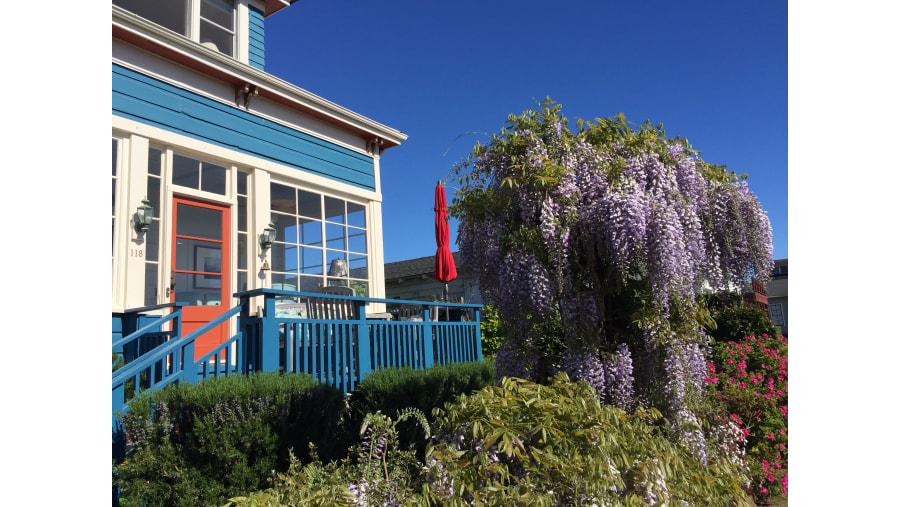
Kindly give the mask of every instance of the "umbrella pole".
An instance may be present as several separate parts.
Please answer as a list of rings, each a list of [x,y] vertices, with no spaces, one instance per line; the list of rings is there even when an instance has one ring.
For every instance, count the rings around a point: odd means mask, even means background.
[[[449,296],[449,287],[447,282],[445,282],[444,285],[444,303],[448,302]],[[449,321],[449,307],[445,307],[445,321]]]

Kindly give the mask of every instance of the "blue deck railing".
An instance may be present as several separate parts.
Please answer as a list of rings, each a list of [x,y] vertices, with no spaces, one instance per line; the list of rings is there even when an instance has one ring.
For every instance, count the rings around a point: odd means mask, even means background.
[[[367,374],[377,369],[396,366],[427,368],[437,364],[482,360],[479,305],[343,296],[269,289],[258,289],[234,294],[241,302],[207,324],[185,336],[181,336],[181,302],[142,309],[148,311],[171,308],[171,313],[156,319],[113,344],[113,351],[140,350],[126,358],[127,364],[112,373],[113,412],[124,410],[126,401],[138,392],[156,389],[173,382],[196,382],[214,376],[265,371],[306,373],[347,392],[352,392]],[[194,344],[197,338],[235,316],[238,316],[237,334],[194,361]],[[419,305],[422,310],[418,320],[398,321],[389,313],[367,315],[366,309],[370,304],[391,305]],[[306,312],[304,302],[312,298],[322,305],[350,309],[337,318],[312,318]],[[457,321],[432,321],[435,310],[454,309]],[[145,345],[135,346],[143,340]]]

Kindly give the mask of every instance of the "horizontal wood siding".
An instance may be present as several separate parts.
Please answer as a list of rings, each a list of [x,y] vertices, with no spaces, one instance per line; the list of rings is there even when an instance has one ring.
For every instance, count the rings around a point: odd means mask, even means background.
[[[122,316],[113,314],[112,317],[112,343],[122,339],[124,336],[122,332]]]
[[[265,159],[369,190],[375,190],[374,162],[372,158],[257,116],[236,107],[226,105],[176,87],[123,67],[112,64],[112,114],[151,125],[196,139]]]
[[[264,29],[265,20],[263,12],[252,6],[249,6],[249,64],[254,67],[264,71],[265,65],[265,27]]]

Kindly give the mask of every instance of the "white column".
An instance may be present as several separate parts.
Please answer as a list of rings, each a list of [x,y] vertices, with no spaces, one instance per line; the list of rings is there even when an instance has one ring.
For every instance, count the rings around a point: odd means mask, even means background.
[[[271,251],[267,252],[265,258],[260,258],[261,250],[259,244],[259,236],[269,223],[271,218],[270,187],[270,176],[268,172],[255,168],[250,175],[251,190],[248,196],[248,217],[249,221],[248,234],[248,288],[271,288],[271,278],[270,271],[261,271],[264,261],[271,258]],[[271,266],[271,259],[268,264]]]
[[[148,157],[149,139],[133,134],[130,138],[130,148],[124,170],[127,178],[127,190],[124,195],[125,199],[124,206],[120,208],[122,213],[120,231],[127,238],[126,247],[121,259],[126,264],[124,289],[125,293],[125,309],[144,306],[144,286],[146,250],[146,239],[145,235],[138,236],[133,227],[133,216],[145,197],[147,192]],[[158,216],[160,210],[154,210],[154,214]]]

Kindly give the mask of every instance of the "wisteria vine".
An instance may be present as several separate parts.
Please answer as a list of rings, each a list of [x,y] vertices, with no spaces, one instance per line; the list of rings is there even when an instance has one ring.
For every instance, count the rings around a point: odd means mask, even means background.
[[[535,326],[553,314],[560,316],[566,349],[556,361],[558,368],[593,385],[609,402],[626,408],[642,396],[673,416],[685,439],[702,456],[702,441],[698,441],[687,393],[702,386],[705,338],[700,328],[695,294],[704,287],[715,290],[741,285],[754,277],[765,280],[772,269],[772,233],[769,219],[743,177],[703,161],[684,139],[667,139],[661,125],[633,128],[622,115],[593,122],[579,121],[576,130],[570,130],[560,106],[547,99],[541,110],[510,117],[505,127],[485,145],[477,144],[469,157],[454,168],[460,186],[449,212],[459,220],[458,242],[463,263],[477,274],[483,299],[496,306],[502,321],[513,328],[510,341],[497,352],[498,369],[527,375],[528,365],[538,363],[529,341]],[[636,354],[657,364],[632,372],[632,358]]]

